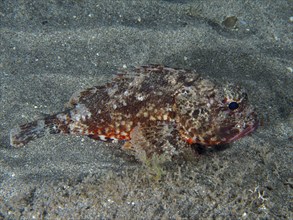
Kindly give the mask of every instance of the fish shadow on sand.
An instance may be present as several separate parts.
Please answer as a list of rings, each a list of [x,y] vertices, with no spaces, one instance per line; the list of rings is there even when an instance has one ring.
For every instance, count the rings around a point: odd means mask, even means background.
[[[191,146],[192,150],[198,154],[199,155],[205,155],[209,153],[214,153],[218,152],[223,151],[231,147],[231,144],[216,145],[211,147],[207,147],[199,144],[192,144]]]

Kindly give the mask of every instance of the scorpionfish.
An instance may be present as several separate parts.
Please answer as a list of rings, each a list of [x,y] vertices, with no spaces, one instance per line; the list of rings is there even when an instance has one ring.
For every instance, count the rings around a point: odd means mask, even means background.
[[[73,95],[64,111],[47,116],[42,119],[21,125],[11,130],[10,135],[10,142],[12,146],[19,147],[25,145],[30,141],[49,133],[54,134],[58,133],[84,135],[97,140],[116,142],[121,140],[124,144],[122,149],[129,150],[144,150],[149,157],[155,153],[159,154],[166,153],[171,156],[178,155],[182,150],[196,144],[208,147],[230,143],[252,132],[257,128],[258,122],[257,115],[253,107],[249,104],[247,95],[243,89],[230,83],[224,85],[203,77],[193,70],[175,69],[159,65],[147,65],[118,73],[112,81],[104,85],[92,87]]]

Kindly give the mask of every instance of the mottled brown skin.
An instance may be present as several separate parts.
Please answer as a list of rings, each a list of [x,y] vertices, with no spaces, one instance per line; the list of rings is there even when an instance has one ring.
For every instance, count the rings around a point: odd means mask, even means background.
[[[248,103],[246,93],[241,89],[230,84],[224,85],[217,84],[208,79],[204,79],[194,71],[174,69],[158,65],[140,66],[132,71],[120,72],[113,81],[105,85],[93,87],[74,95],[69,102],[69,109],[41,120],[23,125],[11,131],[11,145],[20,146],[37,137],[41,136],[47,131],[51,133],[61,133],[85,135],[95,139],[106,141],[125,140],[124,149],[144,149],[148,155],[166,152],[171,155],[177,155],[181,151],[179,145],[187,147],[191,144],[198,144],[206,146],[210,146],[229,143],[251,133],[257,126],[257,116],[253,109]],[[228,107],[231,102],[237,102],[239,108],[232,110]]]

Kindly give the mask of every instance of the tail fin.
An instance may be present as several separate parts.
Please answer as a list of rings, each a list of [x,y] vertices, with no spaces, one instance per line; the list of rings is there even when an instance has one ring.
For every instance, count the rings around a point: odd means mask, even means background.
[[[45,117],[46,118],[27,123],[12,129],[10,132],[10,145],[15,147],[19,147],[23,146],[32,140],[39,138],[43,136],[47,133],[53,134],[60,133],[70,133],[67,129],[68,120],[66,120],[68,115],[68,112],[64,112],[57,114]]]

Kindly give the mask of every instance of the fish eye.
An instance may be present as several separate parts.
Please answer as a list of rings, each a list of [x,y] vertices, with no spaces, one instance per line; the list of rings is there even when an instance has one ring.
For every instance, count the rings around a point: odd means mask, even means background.
[[[238,108],[239,106],[240,105],[236,102],[231,102],[228,107],[229,107],[230,110],[234,110]]]

